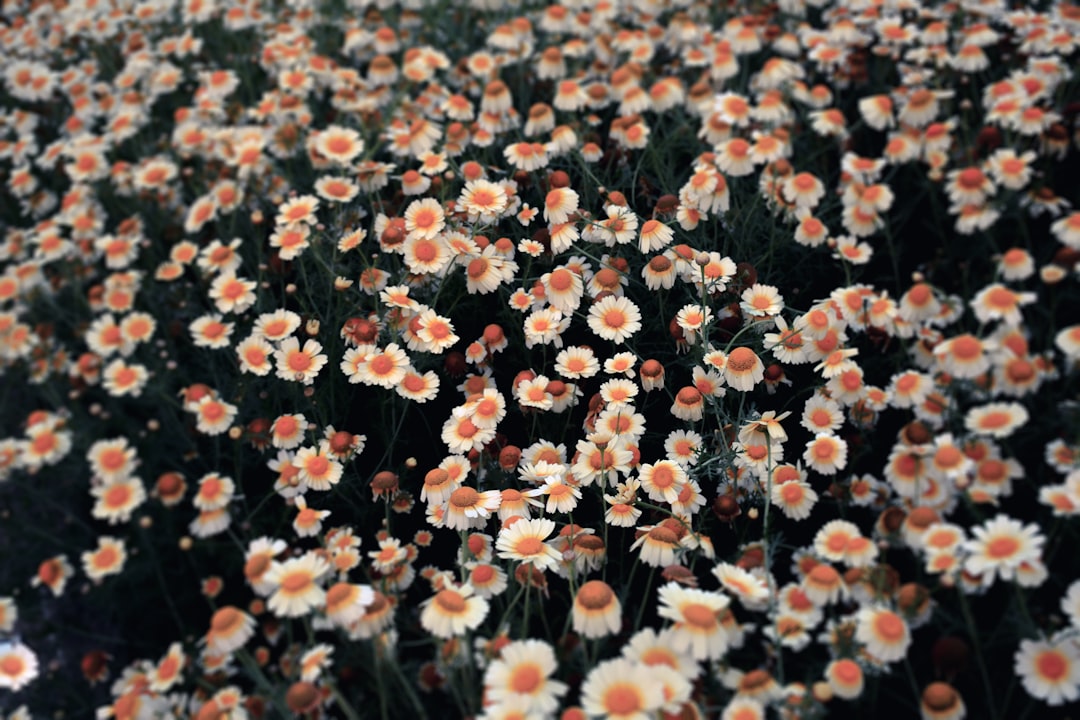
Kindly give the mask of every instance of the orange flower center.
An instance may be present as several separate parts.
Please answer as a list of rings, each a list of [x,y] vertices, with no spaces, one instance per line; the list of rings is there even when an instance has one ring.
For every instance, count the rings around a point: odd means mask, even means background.
[[[296,594],[301,592],[308,588],[314,582],[311,573],[307,570],[299,570],[288,574],[283,577],[281,581],[281,589],[290,594]]]
[[[690,603],[682,608],[682,614],[687,623],[698,628],[706,629],[710,629],[716,626],[717,622],[717,617],[715,611],[706,605],[698,603]]]
[[[1008,558],[1014,555],[1020,548],[1020,544],[1014,537],[1008,536],[996,538],[987,543],[987,553],[991,558],[1000,559]]]
[[[642,700],[638,689],[633,685],[623,683],[611,686],[604,695],[603,705],[610,714],[615,716],[628,715],[640,711],[642,707]]]
[[[435,603],[439,605],[443,610],[453,614],[459,614],[464,612],[466,608],[466,602],[464,597],[459,593],[453,590],[447,589],[439,592],[435,597]]]

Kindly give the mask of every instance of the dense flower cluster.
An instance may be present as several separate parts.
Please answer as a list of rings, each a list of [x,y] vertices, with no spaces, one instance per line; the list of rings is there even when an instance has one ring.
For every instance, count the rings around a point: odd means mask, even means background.
[[[63,701],[40,690],[74,667],[58,615],[88,598],[158,593],[138,609],[159,636],[86,650],[80,666],[99,718],[420,715],[501,718],[815,717],[849,703],[902,702],[924,718],[999,717],[1080,700],[1080,567],[1069,549],[1080,533],[1080,291],[1080,178],[1079,6],[1057,1],[1041,12],[992,0],[736,3],[608,0],[302,3],[136,0],[13,3],[3,5],[0,246],[0,495],[33,570],[0,577],[0,704],[23,719]]]

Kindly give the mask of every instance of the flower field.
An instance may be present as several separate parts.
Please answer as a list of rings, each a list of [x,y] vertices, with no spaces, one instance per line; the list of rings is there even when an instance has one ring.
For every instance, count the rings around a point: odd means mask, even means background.
[[[1080,6],[1062,2],[870,0],[561,0],[559,4],[506,0],[8,0],[0,17],[0,719],[474,718],[487,720],[898,717],[940,720],[1056,717],[1080,699],[1080,49]]]

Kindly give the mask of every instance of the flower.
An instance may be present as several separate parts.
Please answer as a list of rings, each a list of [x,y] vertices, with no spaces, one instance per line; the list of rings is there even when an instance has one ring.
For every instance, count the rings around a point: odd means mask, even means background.
[[[478,221],[482,223],[494,223],[507,208],[509,203],[505,189],[502,185],[481,179],[467,181],[458,199],[458,204],[469,216],[472,221]]]
[[[698,421],[703,418],[705,405],[703,394],[695,387],[687,386],[680,389],[670,410],[675,417],[690,421]],[[646,367],[643,365],[643,373]]]
[[[311,385],[321,369],[327,362],[327,356],[321,352],[323,348],[321,344],[315,340],[307,339],[301,349],[298,338],[290,337],[281,342],[278,350],[274,352],[274,356],[276,364],[276,376],[283,380],[299,382],[305,385]]]
[[[543,541],[556,529],[554,521],[546,519],[520,519],[501,530],[496,543],[499,558],[514,560],[544,570],[554,569],[561,559],[561,552]]]
[[[308,488],[318,491],[328,491],[341,480],[344,470],[343,466],[333,458],[328,441],[324,440],[319,443],[318,447],[305,447],[300,449],[292,460],[292,464],[298,471],[298,477]]]
[[[473,488],[466,486],[461,486],[449,493],[445,511],[444,521],[447,527],[456,530],[465,530],[482,527],[493,512],[497,511],[501,500],[501,493],[497,490],[479,492]]]
[[[728,354],[723,373],[726,383],[732,388],[745,392],[751,391],[755,385],[764,379],[764,365],[756,353],[749,348],[741,346],[735,348]]]
[[[599,663],[587,675],[581,689],[581,700],[584,711],[590,716],[600,716],[617,720],[649,720],[664,702],[661,686],[653,681],[648,666],[622,658],[618,658]]]
[[[277,342],[285,339],[298,329],[301,323],[301,319],[299,315],[289,310],[279,309],[272,312],[259,315],[255,323],[252,334],[263,338],[271,342]]]
[[[508,643],[502,647],[498,657],[489,664],[484,674],[484,689],[485,699],[497,704],[512,700],[523,700],[525,706],[522,710],[545,714],[552,713],[558,708],[559,700],[566,693],[568,686],[550,677],[557,670],[558,664],[554,651],[550,645],[540,640],[527,639]]]
[[[0,645],[0,688],[6,688],[14,692],[19,691],[38,677],[38,662],[35,653],[28,647],[20,642],[5,642]]]
[[[1009,436],[1018,428],[1024,425],[1029,420],[1029,414],[1023,406],[1014,402],[1005,402],[1001,403],[992,403],[985,405],[971,408],[965,416],[965,427],[968,431],[978,435],[987,435],[997,438],[1004,438]]]
[[[818,499],[818,495],[809,483],[804,480],[788,480],[780,483],[774,480],[770,497],[771,502],[780,508],[786,517],[796,520],[807,519]]]
[[[375,385],[388,389],[392,388],[403,380],[410,365],[407,354],[395,343],[391,343],[381,350],[375,349],[357,369],[357,375],[364,384]]]
[[[1035,293],[1029,292],[1016,292],[999,283],[994,283],[980,290],[971,302],[973,312],[978,320],[982,323],[987,323],[993,320],[1002,320],[1007,326],[1017,326],[1024,320],[1020,310],[1021,306],[1034,303],[1037,297]]]
[[[126,363],[124,360],[117,358],[102,369],[102,385],[111,396],[118,397],[128,395],[135,397],[140,396],[149,378],[149,373],[143,365]]]
[[[92,517],[107,520],[110,525],[114,525],[120,522],[128,522],[131,518],[131,513],[146,500],[146,494],[142,481],[136,477],[127,477],[91,487],[91,495],[97,499],[92,511]]]
[[[651,500],[658,503],[663,502],[672,503],[677,501],[682,487],[689,478],[686,472],[679,464],[669,460],[662,460],[654,464],[643,463],[639,468],[641,487],[648,493]]]
[[[608,296],[590,306],[588,318],[588,325],[593,332],[602,338],[620,344],[624,342],[641,329],[641,314],[637,306],[626,297]]]
[[[911,643],[911,635],[907,624],[901,616],[890,610],[878,607],[868,607],[858,611],[855,639],[865,645],[868,653],[884,662],[893,662],[904,658]]]
[[[238,411],[237,407],[209,395],[204,395],[192,409],[197,416],[196,427],[198,431],[208,435],[220,435],[228,430]]]
[[[950,684],[943,682],[934,682],[927,686],[923,691],[920,702],[920,709],[922,716],[925,720],[961,720],[966,714],[966,708],[960,695]]]
[[[275,352],[273,346],[263,338],[253,334],[237,345],[235,350],[242,372],[249,373],[259,376],[267,376],[272,369],[270,359]]]
[[[218,311],[224,314],[231,312],[239,314],[251,307],[256,302],[256,295],[254,291],[257,282],[239,278],[231,272],[219,274],[213,281],[208,291],[208,297],[213,300]]]
[[[92,580],[98,581],[107,576],[119,574],[123,569],[127,556],[123,541],[117,538],[102,535],[98,537],[98,547],[94,550],[82,553],[81,558],[84,572]]]
[[[1022,563],[1040,560],[1041,546],[1045,543],[1045,537],[1040,534],[1038,525],[1031,523],[1026,525],[1007,515],[999,514],[981,525],[972,528],[973,538],[963,543],[964,550],[969,554],[964,563],[964,570],[973,575],[991,574],[990,578],[997,574],[1005,580],[1013,580]]]
[[[420,617],[421,626],[433,635],[440,638],[450,638],[476,628],[483,622],[488,613],[489,605],[485,599],[475,594],[473,588],[467,584],[456,587],[447,587],[438,591],[433,597],[424,602]]]
[[[748,608],[754,610],[763,609],[767,604],[769,596],[769,588],[763,578],[753,574],[739,566],[728,563],[721,563],[712,568],[712,574],[717,577],[724,589],[736,597]]]
[[[555,370],[564,378],[573,379],[589,378],[597,374],[601,367],[592,350],[586,347],[572,346],[560,351],[556,358]]]
[[[842,658],[831,661],[826,668],[824,674],[827,683],[837,697],[850,700],[857,698],[862,694],[865,679],[862,667],[852,659]]]
[[[151,673],[151,681],[148,687],[155,692],[166,692],[181,680],[181,673],[186,662],[186,657],[183,652],[181,643],[174,641],[169,647],[166,653],[156,665]]]
[[[746,315],[763,318],[773,316],[779,313],[784,306],[784,300],[775,286],[765,285],[756,283],[742,292],[740,306]]]
[[[590,580],[580,586],[575,597],[572,614],[573,626],[574,631],[587,638],[596,638],[618,633],[622,623],[621,606],[612,588],[602,580]]]
[[[326,593],[318,583],[319,579],[331,570],[330,565],[319,555],[309,552],[297,558],[293,558],[270,568],[266,580],[276,588],[268,600],[267,607],[278,617],[300,617],[325,604]]]
[[[808,466],[820,473],[827,475],[833,475],[846,466],[848,449],[846,441],[834,435],[824,432],[820,432],[815,435],[814,439],[808,442],[803,457]]]
[[[730,604],[730,600],[723,595],[693,588],[684,588],[672,581],[658,590],[660,605],[657,613],[662,617],[673,621],[672,632],[673,647],[680,652],[687,651],[697,660],[719,660],[725,653],[728,646],[728,636],[720,620],[721,616]]]
[[[87,452],[87,459],[95,476],[107,482],[117,481],[128,477],[139,464],[135,448],[129,446],[127,438],[120,437],[109,440],[100,440],[93,443]]]
[[[208,649],[217,655],[226,655],[240,648],[255,634],[255,620],[248,614],[233,606],[226,606],[217,610],[211,618],[210,628],[205,637]]]
[[[1025,689],[1031,696],[1044,701],[1049,705],[1055,706],[1074,701],[1080,696],[1080,653],[1075,642],[1068,640],[1022,640],[1014,659],[1014,671],[1020,678]]]
[[[365,609],[374,602],[375,594],[370,586],[360,585],[344,582],[339,582],[327,589],[325,611],[328,619],[333,623],[341,627],[346,627],[358,621],[364,614]]]

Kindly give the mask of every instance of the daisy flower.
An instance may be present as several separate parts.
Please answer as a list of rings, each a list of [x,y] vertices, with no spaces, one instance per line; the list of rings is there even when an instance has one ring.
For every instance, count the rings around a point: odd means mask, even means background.
[[[720,563],[713,568],[712,572],[727,591],[739,599],[747,608],[759,610],[764,608],[769,598],[769,588],[765,581],[761,578],[738,566],[727,563]]]
[[[210,314],[198,317],[190,323],[189,328],[194,344],[198,347],[204,347],[214,349],[229,347],[234,324],[222,322],[222,315]]]
[[[207,295],[214,303],[218,311],[222,313],[242,313],[253,305],[256,300],[255,288],[256,282],[240,278],[231,273],[220,273],[212,282]]]
[[[102,369],[102,386],[112,397],[120,397],[128,395],[135,397],[140,396],[149,378],[149,373],[143,365],[137,364],[129,364],[122,359],[116,358]]]
[[[496,546],[500,558],[509,559],[533,566],[542,571],[554,569],[561,559],[561,553],[550,545],[544,542],[555,529],[555,522],[547,519],[521,519],[500,531]]]
[[[542,494],[547,496],[545,511],[550,514],[557,513],[571,513],[576,507],[581,498],[581,491],[574,485],[567,481],[565,475],[561,474],[547,477],[540,489]]]
[[[1014,658],[1014,670],[1021,679],[1025,689],[1032,697],[1045,701],[1048,705],[1055,706],[1074,701],[1080,696],[1080,653],[1074,641],[1049,639],[1051,640],[1022,640]]]
[[[308,506],[304,495],[298,495],[295,499],[295,505],[297,512],[293,522],[293,528],[298,537],[316,537],[322,530],[322,522],[332,513],[328,510],[320,511]]]
[[[674,240],[674,231],[668,226],[655,219],[649,219],[642,224],[639,233],[639,250],[643,253],[651,253],[664,249]]]
[[[482,179],[470,180],[462,190],[457,202],[458,206],[465,211],[473,222],[494,223],[507,208],[509,203],[505,188],[501,185]]]
[[[330,125],[324,129],[318,132],[314,145],[315,150],[322,156],[340,166],[349,166],[354,159],[364,151],[364,143],[359,133],[351,128],[335,125]]]
[[[559,699],[566,693],[568,686],[550,677],[558,668],[558,662],[551,646],[541,640],[527,639],[508,643],[502,647],[497,658],[487,666],[484,677],[484,693],[486,700],[498,705],[512,699],[523,701],[523,711],[544,714],[554,713],[559,705]]]
[[[497,490],[479,492],[473,488],[466,486],[460,486],[448,494],[443,521],[447,527],[456,530],[466,530],[483,527],[492,514],[497,511],[501,502],[501,493]],[[429,492],[429,505],[432,503]]]
[[[621,344],[641,329],[641,314],[637,306],[626,297],[608,296],[592,305],[589,310],[588,323],[591,330],[601,338]]]
[[[36,655],[30,648],[20,642],[5,642],[0,645],[0,688],[5,688],[13,692],[20,691],[39,676],[39,665]]]
[[[58,555],[42,561],[39,565],[37,571],[31,581],[33,587],[43,586],[49,589],[55,597],[59,597],[63,594],[67,581],[74,573],[74,569],[65,555]]]
[[[299,257],[310,245],[311,227],[305,223],[294,223],[276,228],[269,238],[270,247],[276,249],[279,259],[286,261],[290,261]]]
[[[130,521],[132,512],[146,500],[146,494],[142,481],[136,477],[125,477],[104,484],[93,486],[90,494],[97,500],[91,512],[93,517],[105,520],[111,525]]]
[[[275,222],[278,226],[293,223],[302,222],[313,224],[316,220],[316,213],[319,207],[319,200],[311,195],[303,195],[294,198],[279,206]]]
[[[1037,299],[1035,293],[1029,292],[1016,292],[997,282],[984,288],[978,292],[971,302],[972,311],[981,323],[988,323],[994,320],[1001,320],[1006,326],[1017,326],[1024,320],[1020,311],[1020,307],[1033,303]]]
[[[580,274],[564,266],[561,266],[552,271],[541,276],[540,281],[543,287],[545,297],[550,305],[562,314],[570,316],[579,306],[584,292],[584,283]]]
[[[422,627],[436,637],[447,639],[477,628],[486,618],[489,608],[488,602],[476,594],[470,585],[466,584],[455,588],[449,587],[440,590],[431,598],[424,602],[420,617]]]
[[[966,709],[961,696],[950,684],[943,682],[933,682],[925,688],[920,699],[920,709],[922,716],[928,720],[961,720],[966,714]]]
[[[523,325],[526,347],[530,348],[537,344],[553,344],[557,347],[561,346],[561,334],[570,324],[570,316],[564,317],[562,313],[553,308],[545,308],[531,312],[525,319]]]
[[[363,383],[390,389],[403,380],[410,365],[408,357],[404,351],[395,343],[389,343],[385,349],[375,351],[367,355],[365,362],[357,368],[357,375]]]
[[[205,637],[208,649],[219,655],[228,655],[243,646],[254,634],[256,624],[254,618],[236,607],[226,606],[217,610],[211,618],[210,628]]]
[[[965,429],[977,435],[986,435],[997,438],[1009,437],[1016,429],[1027,423],[1029,415],[1024,406],[1013,402],[999,402],[971,408],[965,416]]]
[[[648,494],[651,500],[658,503],[671,503],[676,501],[684,483],[690,478],[680,464],[667,460],[663,460],[653,464],[642,464],[639,468],[641,486]]]
[[[107,576],[118,574],[122,571],[127,557],[127,553],[123,541],[117,538],[102,535],[98,537],[98,547],[94,550],[82,553],[81,558],[84,572],[91,580],[98,581]]]
[[[1000,514],[972,529],[973,538],[964,542],[963,548],[969,554],[964,563],[964,570],[973,575],[981,576],[988,572],[990,580],[997,574],[1004,580],[1013,580],[1020,566],[1026,562],[1039,561],[1045,538],[1034,523],[1026,525],[1006,515]]]
[[[432,240],[445,228],[445,215],[441,205],[435,198],[422,198],[411,202],[404,212],[405,228],[408,240],[423,239]]]
[[[319,607],[324,606],[326,594],[318,581],[332,569],[325,559],[311,552],[297,558],[292,558],[271,568],[266,580],[276,588],[268,600],[267,607],[278,617],[300,617]]]
[[[423,344],[422,349],[427,352],[440,353],[453,346],[460,338],[455,334],[453,325],[449,319],[441,316],[431,309],[427,309],[417,316],[415,321],[418,326],[415,334]]]
[[[621,606],[612,588],[603,580],[592,580],[581,584],[575,596],[572,617],[574,631],[587,638],[597,638],[618,633],[622,625]]]
[[[873,254],[873,249],[868,243],[859,241],[851,236],[841,236],[836,238],[833,258],[844,260],[854,265],[861,265],[869,262]]]
[[[787,518],[795,520],[804,520],[809,516],[818,499],[818,495],[809,483],[804,480],[789,480],[782,482],[773,481],[771,490],[770,501],[779,508]]]
[[[149,689],[155,692],[166,692],[181,679],[181,672],[188,660],[183,652],[181,643],[175,641],[169,647],[165,655],[156,665],[150,674]]]
[[[321,353],[323,346],[314,339],[307,339],[301,349],[298,338],[290,337],[281,342],[274,354],[276,365],[276,377],[285,380],[299,382],[305,385],[311,385],[321,369],[327,362],[327,356]]]
[[[297,313],[287,310],[279,309],[272,312],[260,314],[255,322],[252,335],[261,337],[271,342],[277,342],[285,339],[298,329],[301,323],[301,318]]]
[[[411,272],[421,275],[426,274],[438,274],[451,264],[453,257],[444,235],[437,235],[433,237],[409,237],[402,246],[402,251],[406,264]]]
[[[94,475],[108,482],[119,480],[128,477],[139,464],[135,448],[129,447],[127,438],[122,437],[109,440],[100,440],[93,443],[87,452],[86,456]]]
[[[740,306],[745,314],[754,317],[768,317],[776,315],[783,309],[784,301],[777,288],[773,286],[756,283],[742,292]]]
[[[570,217],[578,208],[579,196],[577,192],[568,187],[550,189],[545,197],[543,215],[544,219],[551,225],[559,225],[570,221]]]
[[[578,379],[594,377],[600,370],[600,365],[592,350],[586,347],[572,346],[559,352],[555,361],[555,370],[563,377],[570,379]]]
[[[723,373],[727,385],[737,390],[748,392],[752,390],[756,384],[764,379],[764,365],[758,355],[749,348],[741,346],[735,348],[728,354]]]
[[[479,450],[495,438],[496,432],[494,427],[479,427],[473,422],[470,410],[466,407],[455,409],[442,427],[441,438],[451,452],[468,452],[472,450]]]
[[[270,360],[275,351],[272,345],[260,336],[253,334],[235,346],[235,351],[238,359],[241,372],[262,376],[268,375],[273,368]]]
[[[830,662],[824,672],[825,679],[835,696],[848,700],[856,699],[862,694],[865,681],[865,674],[861,666],[854,660],[847,658],[840,658]]]
[[[911,643],[910,629],[904,619],[893,611],[879,607],[869,607],[858,611],[855,637],[857,641],[864,644],[868,653],[883,662],[893,662],[904,658]]]
[[[658,614],[662,617],[673,621],[671,638],[675,651],[691,653],[695,660],[718,660],[726,653],[728,646],[728,634],[719,620],[730,604],[730,599],[717,593],[691,588],[684,588],[672,581],[658,590],[659,605]]]
[[[272,447],[289,450],[296,448],[303,442],[304,433],[307,429],[307,419],[301,414],[285,414],[276,418],[270,429]]]
[[[317,447],[307,447],[301,448],[293,459],[292,464],[298,471],[299,478],[308,488],[318,491],[328,491],[340,481],[344,471],[342,465],[333,458],[328,441],[322,440]]]
[[[663,693],[660,685],[653,682],[648,666],[622,658],[601,662],[587,674],[581,689],[581,700],[584,711],[590,716],[600,716],[617,720],[649,720],[664,703]]]

